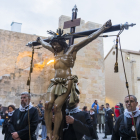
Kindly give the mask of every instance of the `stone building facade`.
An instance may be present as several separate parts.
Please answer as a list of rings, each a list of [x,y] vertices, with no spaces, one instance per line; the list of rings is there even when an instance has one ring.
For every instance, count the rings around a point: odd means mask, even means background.
[[[109,52],[105,58],[105,86],[106,98],[106,102],[110,103],[111,106],[115,106],[116,104],[120,102],[124,104],[124,99],[128,94],[126,87],[125,81],[125,77],[122,62],[120,49],[118,52],[118,65],[119,71],[118,73],[114,73],[114,66],[116,59],[116,54],[115,47],[112,47],[112,48]],[[122,52],[124,60],[125,67],[127,79],[129,84],[129,88],[130,94],[135,95],[137,98],[139,103],[140,101],[140,52],[137,51],[125,50],[123,48]]]
[[[29,73],[30,62],[31,58],[31,48],[24,46],[30,41],[35,41],[37,37],[36,35],[33,35],[3,30],[0,30],[0,61],[1,59],[0,68],[0,103],[4,106],[8,106],[6,105],[13,104],[19,107],[20,101],[19,96],[21,92],[29,90],[27,85],[26,85]],[[104,63],[103,40],[102,38],[98,38],[93,41],[85,47],[78,52],[74,68],[73,69],[73,74],[79,76],[79,89],[81,93],[80,96],[80,106],[81,108],[86,105],[90,110],[91,104],[95,101],[93,100],[97,99],[101,105],[105,103],[105,80]],[[45,103],[45,96],[50,80],[54,76],[54,72],[53,63],[47,64],[49,60],[53,59],[53,54],[44,48],[35,50],[34,61],[34,69],[32,75],[31,85],[32,101],[35,104],[37,104],[39,100],[43,100]],[[80,26],[76,27],[76,32],[93,29],[98,28],[102,25],[92,22],[86,22],[82,19]],[[71,18],[63,15],[59,19],[59,23],[58,27],[63,29],[63,23],[71,19]],[[80,41],[85,38],[76,39],[74,43],[78,43]],[[65,29],[64,32],[69,34],[69,29]]]

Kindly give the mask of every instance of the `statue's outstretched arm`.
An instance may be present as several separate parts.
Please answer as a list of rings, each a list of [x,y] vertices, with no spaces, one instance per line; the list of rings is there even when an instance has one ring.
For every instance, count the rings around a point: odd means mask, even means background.
[[[43,47],[47,49],[53,53],[54,53],[54,49],[52,48],[51,44],[48,43],[44,41],[43,40],[41,37],[39,37],[37,38],[37,42],[39,42]]]
[[[112,25],[111,20],[108,20],[100,29],[95,32],[91,34],[86,38],[80,42],[76,44],[75,43],[72,47],[71,45],[71,52],[77,51],[76,52],[78,51],[89,43],[95,39],[102,33],[106,30],[110,28]]]

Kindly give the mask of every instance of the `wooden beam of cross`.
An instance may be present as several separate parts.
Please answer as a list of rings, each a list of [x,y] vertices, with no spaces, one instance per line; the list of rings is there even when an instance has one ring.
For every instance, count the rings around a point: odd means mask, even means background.
[[[76,38],[80,38],[83,37],[88,36],[94,32],[95,32],[101,28],[98,28],[96,29],[85,31],[75,33],[75,29],[77,25],[78,27],[80,24],[81,18],[78,18],[77,20],[77,14],[78,10],[76,6],[76,4],[72,10],[72,17],[71,21],[68,21],[64,22],[64,26],[63,29],[70,28],[70,33],[65,36],[65,39],[68,40],[69,40],[69,46],[73,44],[74,43],[74,39]],[[123,28],[127,30],[130,28],[128,27],[132,27],[137,24],[135,24],[131,23],[133,24],[128,24],[128,22],[124,23],[126,24],[122,24],[114,25],[110,28],[103,33],[105,33],[117,31],[122,30]],[[34,42],[30,42],[25,46],[30,46],[31,43],[34,47],[35,46],[41,45],[41,44],[35,41]],[[46,42],[50,42],[50,40],[46,39],[43,40]]]
[[[72,17],[70,21],[68,21],[64,22],[64,25],[63,29],[65,29],[70,28],[70,32],[71,34],[76,32],[75,31],[76,26],[79,26],[80,24],[81,18],[78,18],[77,20],[77,14],[78,10],[76,4],[72,10]],[[74,38],[72,35],[69,39],[69,46],[73,45],[74,43]]]

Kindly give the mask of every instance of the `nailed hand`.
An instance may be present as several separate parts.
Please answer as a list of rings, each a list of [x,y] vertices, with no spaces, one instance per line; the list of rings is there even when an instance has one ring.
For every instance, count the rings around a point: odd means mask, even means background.
[[[37,41],[39,44],[42,39],[41,37],[40,37],[38,37],[36,41]]]
[[[111,20],[109,20],[103,25],[104,29],[109,29],[112,25]]]

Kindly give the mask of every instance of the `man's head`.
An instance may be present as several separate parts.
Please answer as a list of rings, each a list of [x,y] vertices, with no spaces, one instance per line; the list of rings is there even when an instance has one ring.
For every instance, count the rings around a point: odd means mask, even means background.
[[[83,111],[87,111],[87,106],[84,106],[83,109]]]
[[[138,105],[137,99],[134,95],[130,95],[130,102],[129,100],[129,96],[126,96],[124,100],[126,107],[128,111],[135,111],[136,109],[137,104]]]
[[[117,107],[120,107],[120,104],[116,104]]]
[[[120,105],[118,106],[123,107],[123,104],[121,103],[118,104]]]
[[[44,110],[44,107],[40,108],[43,110]]]
[[[109,103],[106,103],[106,108],[109,108]]]
[[[102,105],[98,108],[101,110],[103,110],[103,106]]]
[[[98,108],[97,107],[97,105],[94,105],[94,109]]]
[[[23,107],[27,106],[30,102],[31,97],[30,96],[28,92],[22,92],[21,95],[21,106]]]
[[[9,105],[8,108],[8,112],[13,112],[11,111],[15,110],[15,106],[13,105]]]
[[[91,113],[95,111],[94,110],[92,107],[90,110]]]
[[[96,100],[93,102],[97,104],[99,102]]]

